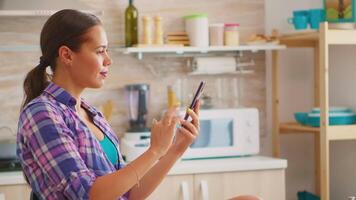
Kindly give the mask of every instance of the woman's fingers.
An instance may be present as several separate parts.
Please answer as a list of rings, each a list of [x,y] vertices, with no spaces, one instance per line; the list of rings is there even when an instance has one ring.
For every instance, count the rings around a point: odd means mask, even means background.
[[[171,123],[169,125],[169,129],[172,130],[173,130],[180,121],[180,118],[178,117],[173,117]]]
[[[200,100],[198,100],[195,107],[194,108],[194,112],[195,112],[198,117],[199,115],[200,107],[201,103],[200,105]]]
[[[191,123],[187,121],[183,120],[181,122],[183,127],[189,131],[191,133],[196,136],[197,134],[198,136],[198,131],[196,127]]]
[[[185,128],[183,127],[182,127],[178,129],[179,133],[179,134],[183,134],[190,138],[190,139],[194,139],[195,137],[192,133]]]
[[[162,120],[164,124],[170,125],[171,122],[173,117],[176,116],[176,112],[177,108],[175,107],[171,108],[169,108],[165,113],[162,119]]]
[[[192,122],[190,123],[195,124],[193,125],[197,128],[195,129],[199,129],[199,118],[197,114],[192,110],[188,109],[187,111],[188,115],[192,118]]]

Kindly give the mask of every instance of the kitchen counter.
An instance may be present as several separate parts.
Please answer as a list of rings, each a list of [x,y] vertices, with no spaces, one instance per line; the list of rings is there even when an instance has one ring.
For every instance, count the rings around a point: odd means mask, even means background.
[[[207,173],[221,172],[246,171],[260,170],[275,169],[285,169],[287,166],[287,160],[269,157],[259,156],[248,156],[250,157],[228,158],[205,159],[197,160],[186,160],[177,162],[169,172],[168,175],[192,174]]]
[[[12,185],[23,184],[27,184],[25,178],[23,176],[22,171],[16,171],[12,172],[0,172],[0,186],[3,185]]]
[[[237,171],[251,171],[256,170],[279,169],[285,169],[287,166],[287,160],[268,157],[260,156],[250,156],[252,157],[230,158],[222,158],[210,159],[192,160],[178,161],[169,172],[168,175],[194,174],[201,173],[228,172]],[[21,171],[16,172],[0,172],[0,185],[6,185],[27,184],[23,176]]]

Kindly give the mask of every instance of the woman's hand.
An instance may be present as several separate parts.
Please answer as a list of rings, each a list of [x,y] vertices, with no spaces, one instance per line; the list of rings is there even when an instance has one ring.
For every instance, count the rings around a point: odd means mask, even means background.
[[[188,109],[187,111],[188,115],[192,118],[192,121],[190,122],[183,119],[179,120],[182,126],[181,127],[177,129],[176,135],[175,142],[173,146],[179,153],[184,153],[184,152],[194,141],[198,136],[199,134],[200,128],[199,119],[200,101],[198,101],[194,109],[195,110],[192,110]]]
[[[149,149],[155,153],[160,157],[166,154],[166,153],[172,144],[174,136],[174,131],[176,127],[180,120],[178,116],[176,116],[176,108],[170,108],[165,114],[163,118],[159,121],[153,120],[153,122],[151,130],[151,142],[150,147]]]

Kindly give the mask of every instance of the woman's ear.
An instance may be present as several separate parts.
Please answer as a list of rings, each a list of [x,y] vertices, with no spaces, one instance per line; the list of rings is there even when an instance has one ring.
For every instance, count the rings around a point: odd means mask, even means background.
[[[68,47],[63,45],[64,46],[61,46],[58,50],[58,55],[59,61],[67,65],[71,66],[73,61],[73,51],[69,48]]]

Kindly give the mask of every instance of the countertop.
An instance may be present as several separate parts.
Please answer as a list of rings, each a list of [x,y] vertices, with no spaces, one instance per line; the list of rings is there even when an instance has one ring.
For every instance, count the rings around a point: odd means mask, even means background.
[[[169,172],[168,175],[192,174],[205,173],[230,172],[235,171],[244,171],[276,169],[283,169],[287,168],[287,160],[283,159],[261,156],[248,156],[250,157],[228,158],[205,159],[197,160],[188,160],[177,162]]]
[[[260,156],[250,156],[252,157],[228,158],[206,159],[196,160],[192,160],[178,161],[173,167],[168,174],[169,175],[195,174],[200,173],[210,173],[240,171],[264,170],[283,169],[287,168],[287,160],[275,158]],[[21,171],[16,172],[0,172],[0,185],[6,185],[27,184],[23,176]]]

